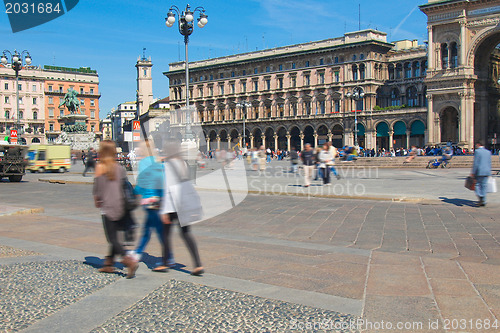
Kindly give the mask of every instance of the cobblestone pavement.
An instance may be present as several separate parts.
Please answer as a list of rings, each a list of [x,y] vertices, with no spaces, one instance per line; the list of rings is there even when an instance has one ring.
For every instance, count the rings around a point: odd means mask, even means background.
[[[0,258],[13,257],[30,256],[35,255],[39,255],[41,254],[32,251],[28,251],[14,248],[12,247],[0,245]]]
[[[122,312],[93,331],[93,333],[108,332],[233,332],[288,332],[296,330],[303,331],[307,328],[308,322],[312,331],[322,331],[353,332],[357,331],[354,324],[360,318],[350,315],[343,315],[336,312],[252,296],[234,292],[181,281],[171,280],[128,309]],[[350,330],[349,325],[353,326]]]
[[[0,323],[0,331],[5,332],[19,331],[27,327],[31,324],[46,317],[67,306],[115,281],[118,277],[114,275],[106,275],[97,273],[94,268],[75,261],[59,261],[57,262],[29,263],[6,265],[0,265],[0,288],[1,292],[0,305],[1,318]]]

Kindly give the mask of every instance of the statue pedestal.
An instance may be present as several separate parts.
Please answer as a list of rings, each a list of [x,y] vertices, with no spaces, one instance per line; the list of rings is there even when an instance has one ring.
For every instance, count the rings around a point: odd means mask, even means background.
[[[60,118],[61,123],[65,124],[61,127],[64,129],[56,140],[56,143],[61,144],[65,144],[70,145],[72,150],[87,150],[90,148],[98,148],[99,143],[96,139],[95,133],[87,132],[86,127],[86,121],[88,116],[84,114],[70,114],[64,116]],[[70,129],[66,128],[68,127],[73,127]]]
[[[70,115],[66,115],[60,118],[60,121],[66,125],[85,125],[87,120],[88,116],[84,114],[68,114]]]

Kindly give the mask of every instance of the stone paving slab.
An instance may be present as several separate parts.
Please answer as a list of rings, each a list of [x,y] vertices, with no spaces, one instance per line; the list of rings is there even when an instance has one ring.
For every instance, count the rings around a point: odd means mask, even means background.
[[[233,331],[256,332],[290,332],[296,330],[305,331],[310,324],[315,332],[327,328],[341,327],[359,319],[354,316],[280,301],[272,300],[182,281],[171,280],[161,287],[157,289],[130,308],[122,312],[91,332],[164,332],[168,331],[185,332],[200,332],[215,331],[228,332]],[[354,332],[358,330],[344,329],[338,329],[337,332]]]
[[[274,161],[267,165],[265,171],[251,171],[250,167],[246,164],[247,176],[235,177],[231,179],[233,192],[243,194],[258,194],[300,196],[308,198],[317,197],[329,197],[413,202],[436,201],[468,206],[473,205],[477,199],[474,193],[464,188],[463,184],[470,171],[469,168],[428,170],[424,168],[418,169],[406,169],[402,168],[384,169],[372,166],[356,167],[343,165],[339,170],[340,180],[332,179],[332,186],[322,186],[321,180],[314,181],[311,187],[303,188],[304,181],[302,175],[296,175],[289,172],[290,166],[288,161]],[[30,175],[41,181],[59,184],[90,184],[94,181],[92,177],[83,177],[77,174],[69,173],[65,174]],[[221,167],[211,160],[211,167],[197,170],[198,178],[206,175]],[[488,202],[500,204],[500,193],[490,193],[488,197]],[[223,184],[211,184],[209,189],[214,190],[220,188],[225,190]],[[206,188],[203,184],[200,188]],[[131,180],[135,179],[130,175]]]

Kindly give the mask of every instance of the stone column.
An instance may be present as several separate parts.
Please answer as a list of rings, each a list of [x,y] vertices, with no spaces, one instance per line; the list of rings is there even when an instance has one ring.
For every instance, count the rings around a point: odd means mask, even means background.
[[[332,132],[330,130],[327,135],[329,143],[330,142],[332,142],[333,136]]]
[[[428,28],[428,53],[428,70],[432,70],[435,68],[434,59],[434,52],[433,33],[433,28],[434,27],[430,26]],[[423,70],[423,68],[420,69]]]
[[[436,141],[435,138],[435,113],[433,107],[433,95],[428,95],[427,97],[428,101],[428,105],[427,124],[427,135],[428,137],[426,141],[426,145],[434,145]]]
[[[254,147],[254,137],[253,135],[249,135],[250,145],[250,149],[253,149]]]
[[[242,142],[242,137],[240,134],[238,137],[238,141],[240,148],[245,148],[247,147],[243,147]]]
[[[474,139],[475,141],[474,132],[474,104],[475,98],[473,92],[468,92],[470,93],[466,95],[466,104],[465,102],[466,108],[466,113],[468,128],[467,139],[469,147],[465,147],[471,150],[474,146]]]
[[[468,46],[466,42],[467,40],[466,35],[467,37],[467,31],[466,24],[465,20],[464,20],[460,22],[461,33],[460,40],[462,41],[460,44],[460,53],[459,66],[466,66],[467,64],[467,48]]]
[[[278,135],[275,134],[273,137],[274,139],[274,150],[276,151],[278,148]]]
[[[318,136],[317,132],[314,132],[313,136],[314,138],[315,147],[318,147],[318,140],[319,134]]]
[[[287,150],[290,151],[291,149],[291,137],[290,133],[287,132],[286,136],[287,140]]]
[[[304,140],[305,134],[304,136],[303,132],[300,132],[299,136],[301,141],[301,145],[300,150],[303,151],[304,147]]]
[[[210,144],[210,139],[207,137],[206,141],[207,145],[207,151],[211,149]]]
[[[264,134],[262,134],[261,136],[262,142],[262,146],[263,144],[264,148],[268,148],[266,146],[266,138]]]
[[[406,132],[406,148],[409,149],[410,147],[410,138],[411,132],[412,131],[408,130]]]
[[[393,141],[394,131],[390,130],[389,133],[389,149],[393,149]]]
[[[229,152],[232,148],[231,146],[232,140],[232,139],[230,135],[229,134],[227,140],[228,146],[228,150]]]
[[[220,149],[220,145],[221,139],[219,135],[217,134],[216,138],[217,144],[217,149],[221,150]]]

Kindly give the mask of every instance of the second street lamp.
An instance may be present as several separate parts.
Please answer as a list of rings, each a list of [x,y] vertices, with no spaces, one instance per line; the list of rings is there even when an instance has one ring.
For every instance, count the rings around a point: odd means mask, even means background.
[[[359,100],[363,100],[365,94],[362,88],[360,87],[355,87],[352,92],[348,92],[346,93],[346,97],[350,99],[355,101],[355,105],[354,112],[355,117],[354,138],[354,146],[358,147],[358,136],[357,115],[357,106]]]
[[[11,68],[15,71],[16,79],[16,95],[17,117],[16,128],[18,132],[18,143],[22,144],[21,134],[22,130],[21,125],[19,103],[19,72],[23,67],[23,55],[24,57],[24,63],[29,66],[32,62],[31,56],[27,50],[22,51],[20,54],[15,49],[13,55],[9,50],[4,50],[0,60],[3,65],[8,65],[9,61],[7,57],[7,53],[10,57],[11,61]]]
[[[236,106],[242,108],[243,112],[243,145],[244,153],[246,153],[246,130],[245,125],[247,113],[247,108],[251,107],[251,103],[244,101],[240,102],[242,103],[237,103]]]
[[[175,14],[179,17],[178,26],[180,34],[184,36],[185,50],[185,66],[186,88],[186,127],[184,139],[187,141],[193,141],[193,135],[191,129],[191,116],[189,108],[189,74],[188,51],[189,36],[192,34],[194,26],[193,22],[194,20],[194,14],[198,11],[200,14],[197,26],[202,29],[208,22],[208,17],[205,13],[205,9],[202,7],[197,7],[192,12],[188,3],[184,11],[180,11],[178,7],[174,5],[170,7],[169,11],[165,19],[167,27],[172,27],[176,20]]]

